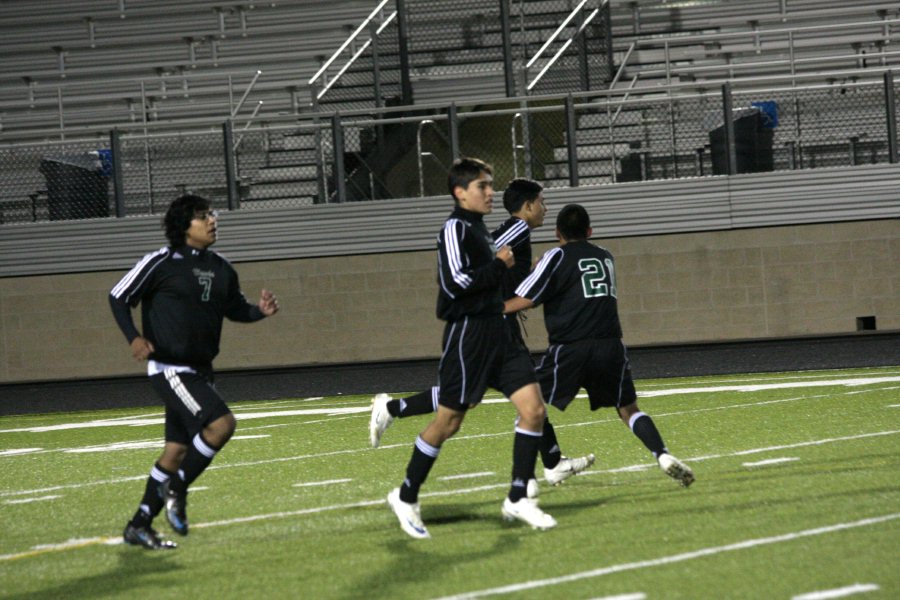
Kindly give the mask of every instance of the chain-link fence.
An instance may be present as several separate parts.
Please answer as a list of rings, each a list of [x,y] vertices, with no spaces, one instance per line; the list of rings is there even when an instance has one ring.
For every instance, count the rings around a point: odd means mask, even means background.
[[[888,72],[884,80],[761,90],[699,89],[679,85],[659,93],[584,93],[481,105],[447,106],[445,110],[372,109],[347,116],[310,114],[263,126],[233,129],[230,123],[199,133],[116,133],[91,141],[26,144],[0,148],[0,220],[4,223],[92,218],[161,213],[178,194],[190,192],[208,196],[216,207],[230,209],[297,208],[311,204],[446,195],[446,173],[455,156],[477,156],[493,164],[498,190],[514,177],[532,177],[550,188],[717,175],[897,162],[896,103],[897,84]]]
[[[0,149],[0,223],[49,220],[62,220],[107,217],[111,214],[109,139],[85,142],[32,144]]]

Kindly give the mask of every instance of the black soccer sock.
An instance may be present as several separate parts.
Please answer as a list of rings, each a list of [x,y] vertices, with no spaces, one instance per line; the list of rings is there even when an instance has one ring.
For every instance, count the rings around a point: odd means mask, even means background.
[[[661,454],[667,452],[667,450],[659,432],[650,416],[642,412],[637,412],[629,419],[629,426],[632,431],[651,452],[655,458]]]
[[[178,476],[171,479],[170,489],[181,494],[185,493],[188,486],[196,480],[209,465],[220,448],[213,446],[203,438],[202,434],[198,433],[194,437],[178,470]]]
[[[540,452],[542,463],[545,469],[551,469],[557,466],[561,458],[561,453],[555,431],[549,419],[545,419],[540,444]]]
[[[403,502],[416,503],[420,487],[425,481],[440,452],[440,447],[431,446],[419,436],[416,439],[412,456],[407,466],[406,477],[400,488],[400,498]]]
[[[158,515],[164,503],[163,499],[160,492],[160,487],[163,483],[171,478],[173,474],[165,469],[158,462],[154,464],[146,483],[144,494],[138,509],[130,523],[136,527],[149,526],[154,518]]]
[[[390,414],[395,417],[404,418],[410,416],[432,413],[437,411],[437,400],[439,391],[439,387],[434,387],[429,390],[418,393],[403,399],[396,400],[392,400],[387,403],[387,409]]]
[[[527,495],[527,485],[529,480],[535,478],[534,472],[542,436],[542,432],[532,432],[516,427],[515,432],[513,452],[512,484],[508,496],[512,502],[516,502]]]

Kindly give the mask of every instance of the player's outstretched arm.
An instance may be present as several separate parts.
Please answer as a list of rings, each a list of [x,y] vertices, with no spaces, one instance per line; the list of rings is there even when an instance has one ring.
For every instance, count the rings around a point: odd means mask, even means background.
[[[504,314],[509,314],[514,313],[534,307],[534,302],[530,299],[519,296],[515,296],[505,301],[504,306]]]

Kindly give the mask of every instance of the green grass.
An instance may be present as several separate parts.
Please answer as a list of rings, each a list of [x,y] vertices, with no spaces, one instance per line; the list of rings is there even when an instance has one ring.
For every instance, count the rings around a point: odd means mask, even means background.
[[[154,408],[0,417],[0,598],[435,598],[496,590],[499,597],[544,598],[783,598],[860,584],[879,586],[858,594],[866,598],[900,598],[900,367],[892,368],[637,381],[641,408],[653,417],[671,451],[694,467],[697,483],[685,490],[662,474],[641,444],[608,408],[592,414],[580,399],[565,413],[550,409],[564,453],[573,456],[593,452],[599,457],[591,471],[552,489],[542,484],[541,504],[560,524],[546,533],[502,521],[499,512],[509,479],[514,411],[510,403],[487,403],[469,415],[459,434],[445,445],[419,500],[432,540],[412,540],[401,531],[383,499],[402,479],[415,435],[427,423],[424,417],[396,420],[377,451],[367,446],[368,397],[355,396],[258,402],[229,398],[239,421],[237,436],[196,483],[190,498],[191,535],[178,539],[160,516],[155,526],[181,544],[173,552],[149,552],[119,543],[122,527],[134,511],[161,444],[161,409]],[[106,427],[57,427],[101,421],[116,423]],[[110,445],[145,442],[143,447],[112,450]],[[768,385],[750,392],[733,387]],[[853,379],[858,385],[826,383]]]

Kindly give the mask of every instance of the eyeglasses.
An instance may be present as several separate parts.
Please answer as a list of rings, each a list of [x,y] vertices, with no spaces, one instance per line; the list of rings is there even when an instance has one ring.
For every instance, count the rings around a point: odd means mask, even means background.
[[[219,211],[215,210],[211,210],[209,211],[195,214],[193,218],[194,220],[198,220],[205,221],[211,218],[216,219],[219,215]]]

